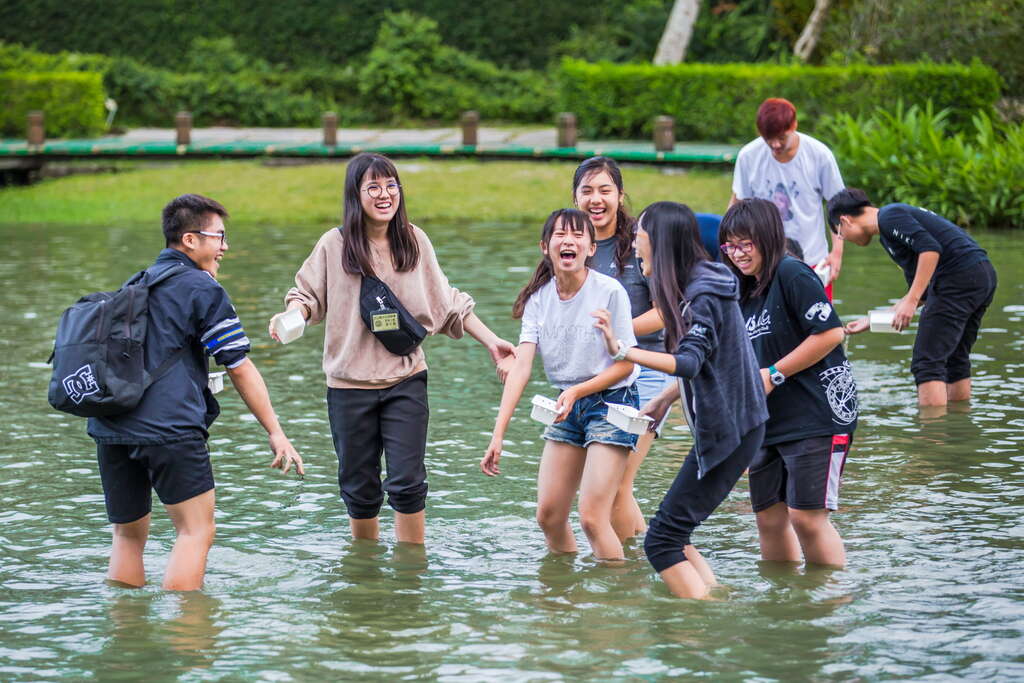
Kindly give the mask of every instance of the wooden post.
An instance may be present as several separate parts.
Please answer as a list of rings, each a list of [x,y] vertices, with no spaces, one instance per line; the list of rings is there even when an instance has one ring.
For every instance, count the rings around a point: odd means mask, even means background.
[[[654,146],[656,151],[672,151],[675,147],[674,124],[674,119],[670,116],[659,116],[654,119],[653,134],[653,138]]]
[[[186,111],[179,111],[175,117],[176,139],[176,145],[181,146],[187,146],[191,144],[192,115]]]
[[[325,112],[322,117],[323,133],[323,145],[329,147],[335,147],[337,144],[337,129],[338,117],[335,112]]]
[[[42,111],[34,110],[27,113],[27,122],[26,137],[28,145],[43,145],[45,141],[44,114]]]
[[[462,146],[478,146],[478,133],[480,117],[478,111],[470,110],[462,113],[460,117],[460,121],[462,132]]]
[[[575,148],[577,145],[577,122],[575,114],[568,112],[563,112],[558,115],[557,122],[557,139],[556,146],[560,148]]]

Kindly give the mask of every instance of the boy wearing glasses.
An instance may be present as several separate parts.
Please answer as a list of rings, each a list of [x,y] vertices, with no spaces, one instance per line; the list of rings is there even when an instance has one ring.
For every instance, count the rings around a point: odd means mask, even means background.
[[[302,475],[303,462],[279,426],[261,375],[246,355],[251,346],[227,293],[215,279],[223,254],[228,248],[223,220],[228,213],[217,201],[191,193],[174,199],[163,210],[163,229],[166,245],[148,271],[149,278],[169,267],[179,271],[150,290],[144,365],[150,373],[177,354],[177,360],[147,388],[138,406],[125,414],[88,419],[88,433],[97,442],[97,455],[109,522],[113,523],[113,539],[107,579],[136,587],[145,584],[143,553],[150,525],[152,488],[156,490],[178,533],[164,575],[163,588],[173,590],[196,590],[202,587],[207,555],[214,537],[214,483],[207,445],[208,429],[220,411],[208,387],[208,356],[224,366],[243,400],[268,434],[274,457],[272,465],[287,472],[293,463]]]

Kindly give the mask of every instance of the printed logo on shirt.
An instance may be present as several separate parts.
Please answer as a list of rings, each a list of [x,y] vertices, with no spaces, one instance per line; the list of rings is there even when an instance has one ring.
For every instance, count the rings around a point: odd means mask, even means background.
[[[781,219],[784,223],[793,220],[795,216],[792,206],[794,199],[801,193],[797,188],[796,180],[791,182],[788,187],[782,182],[773,183],[770,179],[765,179],[765,185],[763,193],[754,192],[755,196],[766,199],[773,202],[779,211]]]
[[[693,325],[688,331],[687,335],[697,336],[703,338],[707,339],[707,328],[702,325]]]
[[[771,332],[771,318],[767,310],[764,310],[759,318],[756,314],[747,319],[745,325],[750,339],[752,340]]]
[[[908,246],[912,244],[912,239],[908,236],[898,229],[892,229],[891,232],[893,237],[901,241]]]
[[[569,342],[576,341],[585,341],[594,339],[601,334],[597,329],[592,326],[573,324],[556,323],[541,324],[538,336],[540,340],[563,341]]]
[[[832,306],[826,302],[817,302],[809,308],[805,314],[805,320],[811,320],[816,316],[822,322],[827,321],[832,311]]]
[[[833,415],[833,421],[839,424],[845,425],[854,421],[858,414],[858,402],[856,386],[849,362],[847,361],[841,365],[824,370],[819,376]]]

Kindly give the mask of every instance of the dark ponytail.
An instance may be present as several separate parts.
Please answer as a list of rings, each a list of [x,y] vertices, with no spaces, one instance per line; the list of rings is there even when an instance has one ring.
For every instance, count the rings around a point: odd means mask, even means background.
[[[552,212],[547,219],[542,229],[541,244],[548,245],[557,224],[562,221],[570,232],[587,232],[592,242],[596,241],[596,235],[594,227],[588,216],[584,212],[577,209],[559,209]],[[528,284],[519,293],[513,305],[512,314],[514,319],[520,319],[524,312],[526,304],[530,297],[551,280],[554,276],[553,266],[549,254],[545,251],[543,256]],[[589,256],[586,261],[586,266],[590,264]]]

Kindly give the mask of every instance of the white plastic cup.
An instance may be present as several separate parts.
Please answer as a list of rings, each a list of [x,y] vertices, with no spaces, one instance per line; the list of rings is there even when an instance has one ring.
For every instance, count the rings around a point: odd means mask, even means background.
[[[899,333],[901,332],[893,327],[894,316],[894,312],[890,310],[876,310],[868,312],[870,332],[885,333]]]
[[[275,318],[274,323],[274,330],[282,344],[287,344],[301,337],[305,328],[305,320],[300,309],[292,309]]]

